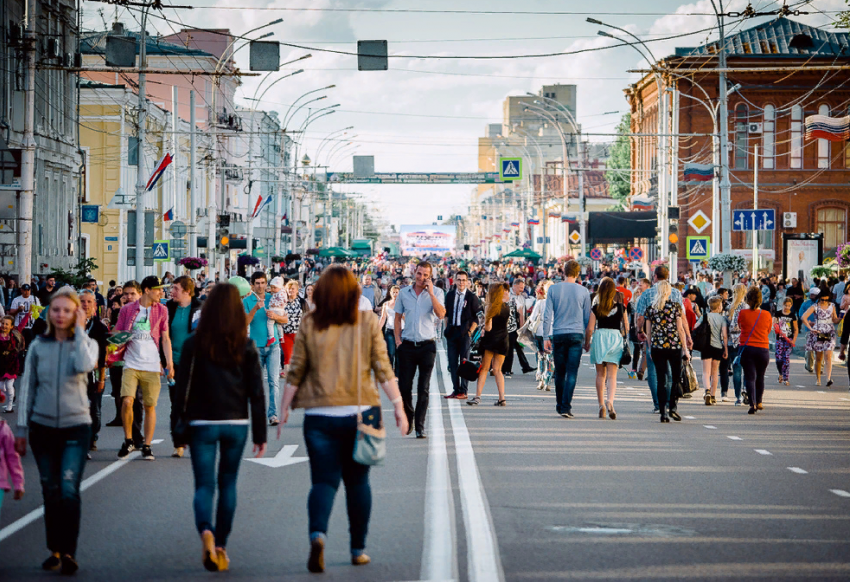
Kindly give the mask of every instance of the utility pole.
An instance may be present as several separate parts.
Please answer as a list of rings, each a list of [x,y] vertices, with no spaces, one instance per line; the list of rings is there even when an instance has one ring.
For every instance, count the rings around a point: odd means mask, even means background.
[[[583,168],[578,172],[579,182],[580,210],[580,217],[579,221],[581,241],[581,257],[586,257],[586,232],[587,228],[586,211],[586,200],[584,184],[584,175],[585,171],[588,166],[587,151],[586,143],[582,142],[582,147],[583,151],[582,160]]]
[[[190,193],[189,197],[190,201],[189,216],[189,255],[194,257],[198,256],[196,223],[197,225],[197,210],[198,206],[196,196],[196,176],[195,172],[196,160],[196,129],[195,106],[195,91],[190,89],[190,158],[189,167]]]
[[[678,150],[679,144],[678,140],[679,124],[679,93],[675,86],[671,90],[672,98],[671,134],[670,171],[669,175],[670,183],[670,206],[678,207]],[[678,252],[672,252],[670,259],[670,281],[675,284],[678,276]],[[677,224],[681,218],[675,218]],[[678,234],[678,227],[674,230]],[[668,231],[669,229],[669,219],[668,221]]]
[[[25,88],[26,100],[21,175],[22,188],[19,195],[18,228],[18,260],[19,285],[29,284],[32,276],[32,230],[35,182],[35,159],[36,145],[34,137],[36,54],[36,0],[27,0],[25,16],[26,26],[25,46],[26,54],[26,73]]]
[[[146,185],[145,156],[147,107],[146,102],[146,26],[148,6],[143,6],[141,19],[138,86],[139,110],[137,118],[138,158],[137,178],[135,187],[136,199],[136,217],[135,234],[136,241],[135,275],[136,279],[139,283],[144,279],[145,267],[145,191]]]
[[[751,232],[752,246],[752,278],[755,283],[757,280],[758,268],[759,264],[758,237],[759,231],[754,228]],[[754,200],[753,211],[758,210],[758,190],[759,186],[758,182],[759,174],[759,146],[755,143],[754,150]],[[756,214],[754,212],[754,222],[758,222],[755,218]]]
[[[719,112],[721,181],[720,186],[720,197],[722,228],[722,241],[721,252],[730,253],[732,249],[731,238],[732,227],[731,218],[731,186],[729,172],[729,144],[728,121],[727,86],[726,74],[727,60],[725,41],[725,30],[722,0],[719,0],[720,10],[717,15],[718,20],[719,42],[718,54],[719,78],[718,100]],[[724,279],[724,286],[728,287],[731,282]]]

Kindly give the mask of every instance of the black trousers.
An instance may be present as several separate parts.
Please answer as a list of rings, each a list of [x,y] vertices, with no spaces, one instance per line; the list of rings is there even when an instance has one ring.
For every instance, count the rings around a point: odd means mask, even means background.
[[[407,419],[417,431],[424,431],[429,398],[430,379],[436,357],[436,342],[432,341],[416,344],[405,339],[398,348],[396,354],[396,364],[399,386]],[[412,396],[413,380],[418,371],[417,398],[415,410],[412,403]]]
[[[98,434],[102,425],[102,402],[103,392],[99,392],[97,388],[97,384],[92,377],[92,373],[88,373],[87,394],[89,400],[91,420],[92,420],[89,446],[94,445],[98,439]]]
[[[665,412],[665,405],[671,411],[676,411],[677,407],[678,395],[681,391],[680,384],[681,376],[682,354],[681,348],[667,349],[652,347],[650,354],[656,369],[657,381],[657,396],[660,410],[663,415]],[[672,376],[672,384],[669,394],[666,388],[667,384],[667,364],[669,363]]]
[[[759,348],[751,346],[745,346],[742,352],[741,363],[744,375],[744,383],[750,399],[750,405],[754,407],[762,402],[764,391],[764,378],[769,362],[770,355],[768,348]]]
[[[448,364],[448,368],[451,378],[453,391],[460,394],[467,394],[468,390],[468,381],[458,376],[457,372],[461,361],[469,356],[471,344],[471,339],[469,335],[463,332],[462,328],[453,326],[446,329],[445,335]]]
[[[523,373],[531,369],[523,349],[520,346],[518,342],[518,331],[513,331],[508,334],[509,342],[509,346],[508,351],[502,365],[502,370],[503,374],[512,374],[512,370],[514,355],[515,351]]]

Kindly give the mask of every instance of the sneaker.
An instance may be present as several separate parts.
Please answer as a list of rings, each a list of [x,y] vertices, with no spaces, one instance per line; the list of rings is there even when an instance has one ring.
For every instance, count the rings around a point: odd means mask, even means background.
[[[551,391],[552,389],[550,385],[548,383],[545,387],[545,391]]]
[[[173,452],[171,456],[174,458],[182,458],[184,454],[184,447],[175,447]]]
[[[279,424],[279,419],[277,416],[273,416],[269,418],[269,422],[270,426],[278,426]]]
[[[544,383],[541,379],[541,381],[538,381],[537,388],[537,390],[543,390],[544,388]]]
[[[653,414],[657,414],[661,411],[660,410],[659,406],[654,406],[653,410],[652,411]]]
[[[42,564],[42,569],[49,571],[58,571],[61,566],[61,560],[59,554],[51,554]]]
[[[713,396],[711,396],[711,404],[714,405],[717,403],[716,398]]]
[[[575,418],[574,417],[574,415],[570,412],[562,412],[564,413],[560,413],[560,416],[564,418],[571,419]]]
[[[729,402],[730,400],[730,398],[724,395],[724,396],[721,397],[721,401],[724,402]]]
[[[480,404],[480,397],[476,396],[467,400],[467,404],[471,406],[478,405]]]
[[[12,405],[5,407],[4,410],[5,413],[12,413],[14,410]]]
[[[705,405],[709,406],[713,404],[712,400],[713,400],[709,393],[707,393],[704,395],[704,399]]]
[[[358,555],[352,555],[351,560],[352,565],[356,566],[369,564],[371,562],[371,558],[365,554],[360,554]]]
[[[86,456],[87,460],[92,460],[92,456],[91,453],[87,453]]]
[[[735,402],[735,406],[739,406],[743,405],[743,399],[741,398],[737,398]]]
[[[143,445],[141,449],[141,455],[143,460],[153,461],[155,458],[151,450],[150,445]]]
[[[126,459],[130,453],[136,450],[136,447],[133,443],[132,439],[125,439],[118,453],[118,459]]]
[[[80,567],[72,556],[66,554],[61,557],[61,574],[67,576],[75,574]]]
[[[508,374],[504,374],[504,378],[506,379],[510,379],[512,378],[512,374],[510,373],[506,373]]]
[[[122,421],[120,418],[116,417],[116,418],[106,424],[105,426],[110,427],[122,427],[123,425]]]

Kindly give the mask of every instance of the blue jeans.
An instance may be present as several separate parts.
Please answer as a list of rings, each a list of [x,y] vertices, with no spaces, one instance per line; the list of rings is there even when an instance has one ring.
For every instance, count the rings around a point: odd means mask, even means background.
[[[281,366],[281,350],[279,342],[271,346],[263,347],[258,347],[262,372],[264,393],[269,403],[268,410],[268,419],[277,415],[277,404],[280,393],[279,387]]]
[[[576,333],[562,334],[552,336],[552,345],[556,394],[556,410],[558,414],[571,413],[571,402],[575,388],[584,340],[584,334]]]
[[[220,424],[220,425],[191,426],[190,445],[192,467],[195,480],[195,492],[193,505],[197,530],[201,533],[207,530],[214,532],[216,547],[225,547],[231,530],[236,506],[236,485],[239,467],[247,439],[249,426],[245,425]],[[220,453],[217,479],[218,487],[218,501],[214,528],[212,515],[216,484],[216,469],[215,465],[217,449]]]
[[[742,398],[742,383],[743,369],[740,363],[736,365],[732,364],[739,351],[739,347],[734,347],[730,345],[727,350],[728,358],[721,361],[720,370],[721,397],[726,396],[728,392],[729,382],[729,370],[731,367],[734,391],[737,400]]]
[[[59,429],[47,427],[32,422],[29,432],[30,443],[39,472],[44,502],[44,511],[47,545],[50,552],[74,556],[76,553],[81,514],[80,486],[90,442],[91,431],[89,424]]]
[[[644,344],[647,348],[646,358],[647,366],[647,372],[646,377],[655,408],[659,408],[659,403],[657,391],[657,374],[655,365],[651,357],[651,347],[646,344]],[[666,394],[668,400],[672,385],[672,374],[668,363],[666,378]]]
[[[357,416],[333,417],[306,414],[304,418],[303,431],[310,463],[312,486],[308,498],[309,534],[326,534],[335,496],[341,480],[345,483],[350,536],[350,547],[352,551],[364,549],[371,511],[372,497],[368,476],[370,467],[353,461],[353,452],[357,426]]]
[[[387,347],[388,357],[392,368],[395,369],[395,364],[396,348],[394,334],[394,330],[387,328],[384,332],[384,337]]]

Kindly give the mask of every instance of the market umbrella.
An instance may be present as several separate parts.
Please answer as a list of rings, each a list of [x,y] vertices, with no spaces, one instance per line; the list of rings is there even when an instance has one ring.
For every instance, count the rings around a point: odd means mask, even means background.
[[[323,248],[318,252],[318,256],[322,257],[345,258],[356,256],[354,254],[340,247],[326,247],[328,248]]]
[[[540,260],[542,256],[532,250],[528,249],[519,249],[514,251],[503,256],[503,258],[525,258],[530,259],[536,261]]]

